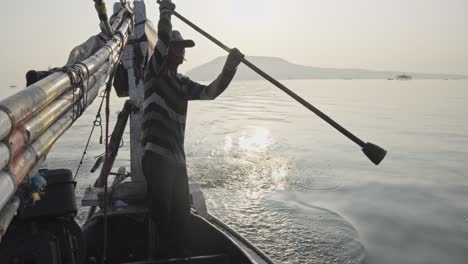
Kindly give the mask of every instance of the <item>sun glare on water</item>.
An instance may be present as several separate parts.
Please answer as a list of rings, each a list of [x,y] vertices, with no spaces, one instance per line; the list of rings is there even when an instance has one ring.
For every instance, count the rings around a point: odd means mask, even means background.
[[[270,131],[268,129],[261,127],[257,127],[253,133],[248,133],[244,130],[238,140],[239,149],[249,152],[265,152],[271,144],[272,142],[270,135]]]

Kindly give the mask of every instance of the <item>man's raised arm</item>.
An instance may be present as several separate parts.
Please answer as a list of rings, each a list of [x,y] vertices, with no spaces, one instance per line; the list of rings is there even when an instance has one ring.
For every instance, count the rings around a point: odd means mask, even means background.
[[[198,83],[193,81],[186,77],[182,79],[184,89],[187,95],[188,100],[213,100],[223,92],[228,86],[236,73],[237,67],[245,56],[236,48],[232,48],[226,60],[225,64],[221,73],[212,83],[207,86]]]
[[[151,69],[154,73],[159,74],[162,65],[167,55],[170,41],[170,35],[172,30],[171,17],[172,13],[175,8],[175,4],[168,0],[163,0],[159,6],[160,14],[160,18],[158,24],[158,39],[154,51],[153,55],[150,60]]]

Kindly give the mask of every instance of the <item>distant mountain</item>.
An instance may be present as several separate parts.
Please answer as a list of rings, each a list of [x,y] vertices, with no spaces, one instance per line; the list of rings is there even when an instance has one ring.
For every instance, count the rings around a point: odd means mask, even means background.
[[[390,79],[396,79],[398,75],[408,74],[414,79],[468,79],[468,76],[460,75],[434,74],[414,73],[408,72],[386,71],[379,71],[358,69],[321,68],[317,67],[305,66],[292,63],[280,58],[259,56],[252,56],[247,58],[252,63],[273,77],[281,80],[294,79]],[[214,80],[221,71],[226,59],[226,55],[215,59],[205,64],[199,66],[187,72],[187,75],[192,79],[201,81]],[[241,63],[235,78],[241,80],[256,80],[263,78]]]

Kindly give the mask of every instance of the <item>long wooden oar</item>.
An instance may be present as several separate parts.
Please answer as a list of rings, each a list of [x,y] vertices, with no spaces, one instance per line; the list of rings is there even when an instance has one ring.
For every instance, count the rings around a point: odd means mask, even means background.
[[[317,115],[340,132],[361,147],[364,153],[374,164],[378,165],[384,158],[387,152],[386,150],[374,144],[368,142],[366,143],[340,125],[328,116],[315,107],[293,92],[285,86],[250,62],[245,57],[241,60],[245,65],[270,82]],[[231,49],[221,42],[197,26],[175,11],[172,13],[182,21],[207,38],[229,53]],[[160,0],[156,3],[161,4]]]

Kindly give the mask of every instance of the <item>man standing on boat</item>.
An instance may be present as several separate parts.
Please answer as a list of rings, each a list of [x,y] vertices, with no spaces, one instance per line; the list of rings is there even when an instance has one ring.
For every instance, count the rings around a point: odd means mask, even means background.
[[[142,163],[150,197],[152,216],[158,225],[158,234],[165,241],[169,240],[173,246],[181,247],[186,233],[190,211],[190,200],[184,146],[184,139],[188,100],[213,100],[226,89],[233,78],[237,68],[244,56],[240,51],[234,48],[230,51],[221,74],[209,85],[202,85],[177,72],[179,65],[183,63],[185,55],[185,48],[192,48],[195,44],[192,40],[184,39],[178,31],[172,30],[171,15],[176,6],[169,0],[163,0],[160,4],[160,19],[158,25],[158,39],[153,53],[145,70],[144,109],[142,127],[142,140],[145,150]]]

